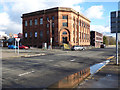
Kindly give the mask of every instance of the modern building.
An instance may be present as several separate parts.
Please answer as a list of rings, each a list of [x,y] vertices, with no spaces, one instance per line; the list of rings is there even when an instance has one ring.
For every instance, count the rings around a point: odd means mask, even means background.
[[[103,34],[100,33],[95,31],[91,31],[90,33],[90,37],[91,41],[90,43],[91,45],[96,47],[100,47],[101,44],[103,44]]]
[[[77,12],[71,8],[60,7],[56,7],[54,8],[43,10],[38,11],[24,14],[22,15],[23,33],[24,44],[27,45],[38,47],[41,47],[43,43],[47,43],[47,45],[50,45],[51,40],[52,40],[52,45],[55,46],[59,46],[63,44],[64,43],[66,43],[72,46],[74,45],[89,46],[90,44],[90,20],[78,12]],[[50,25],[50,20],[52,20],[52,22]],[[51,39],[49,38],[53,38]]]

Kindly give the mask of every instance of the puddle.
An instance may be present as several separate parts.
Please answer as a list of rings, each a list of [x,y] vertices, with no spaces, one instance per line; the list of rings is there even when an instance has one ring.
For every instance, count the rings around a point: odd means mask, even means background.
[[[49,88],[73,88],[79,85],[81,81],[82,83],[83,79],[84,81],[86,77],[87,78],[89,76],[94,74],[105,65],[109,62],[111,61],[109,60],[102,62],[94,65],[90,67],[84,69],[80,71],[73,74],[69,75],[61,80],[55,83],[48,87]]]
[[[90,73],[93,74],[94,74],[100,69],[104,66],[109,62],[111,61],[109,60],[105,61],[104,61],[101,63],[96,64],[90,67]]]

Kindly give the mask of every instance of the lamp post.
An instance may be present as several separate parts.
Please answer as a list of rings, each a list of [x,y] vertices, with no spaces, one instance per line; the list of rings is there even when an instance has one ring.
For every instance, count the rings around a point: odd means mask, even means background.
[[[48,20],[48,21],[50,24],[50,47],[52,50],[52,20]]]

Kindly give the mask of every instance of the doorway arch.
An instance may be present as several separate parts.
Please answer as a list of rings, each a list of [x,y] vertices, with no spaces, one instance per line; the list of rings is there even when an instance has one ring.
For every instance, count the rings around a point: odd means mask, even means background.
[[[60,30],[60,43],[61,43],[64,44],[62,43],[68,44],[70,40],[70,33],[68,29],[64,28]]]

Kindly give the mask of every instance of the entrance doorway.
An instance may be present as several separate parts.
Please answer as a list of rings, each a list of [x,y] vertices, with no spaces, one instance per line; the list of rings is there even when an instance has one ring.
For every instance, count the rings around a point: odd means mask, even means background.
[[[63,28],[60,32],[60,43],[61,45],[65,44],[69,44],[70,38],[70,34],[69,30],[64,28],[64,30]]]
[[[67,37],[62,37],[62,43],[64,43],[68,44]]]

